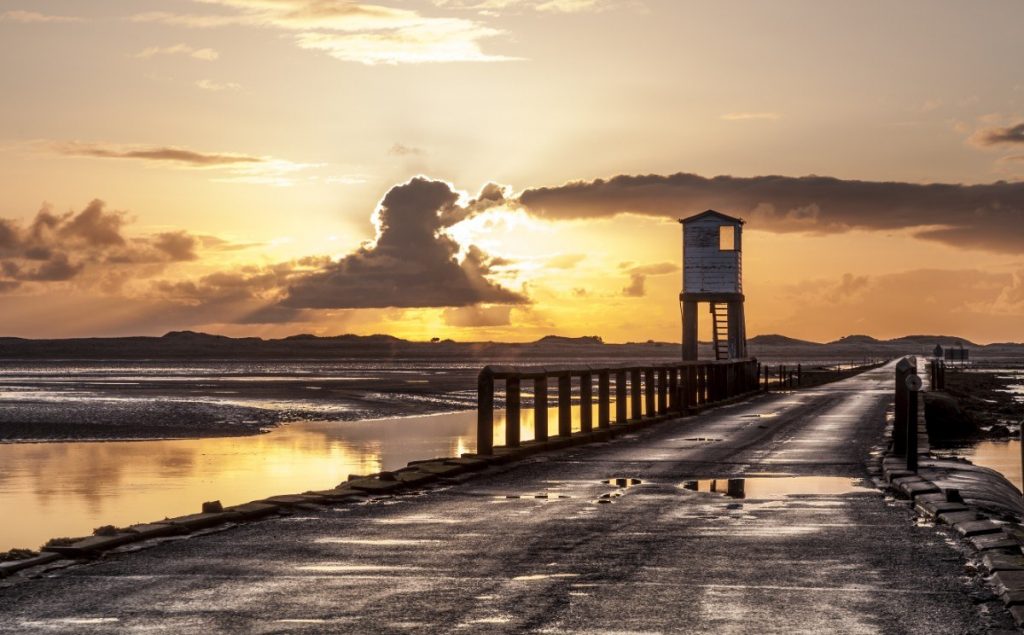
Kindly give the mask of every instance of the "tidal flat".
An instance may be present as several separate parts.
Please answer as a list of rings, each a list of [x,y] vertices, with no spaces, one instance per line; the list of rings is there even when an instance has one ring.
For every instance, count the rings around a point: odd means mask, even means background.
[[[0,372],[0,442],[165,439],[255,435],[284,423],[299,421],[349,421],[419,415],[468,409],[475,406],[475,381],[480,365],[425,361],[240,361],[56,361],[42,362],[7,362]]]

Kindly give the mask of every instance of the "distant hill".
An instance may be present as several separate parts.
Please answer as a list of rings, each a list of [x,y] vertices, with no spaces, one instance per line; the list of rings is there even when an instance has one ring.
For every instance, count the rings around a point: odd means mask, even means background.
[[[0,359],[18,360],[89,359],[99,360],[264,359],[431,359],[501,361],[536,359],[562,360],[612,358],[675,360],[679,357],[680,343],[651,341],[620,344],[607,344],[598,336],[570,337],[551,335],[526,343],[431,341],[411,341],[384,334],[322,336],[299,334],[278,339],[254,337],[235,338],[192,331],[173,331],[161,337],[83,338],[37,340],[0,336]],[[765,359],[857,359],[891,357],[906,354],[930,355],[936,343],[946,347],[961,342],[971,350],[972,357],[1024,357],[1024,343],[978,345],[965,339],[946,336],[912,335],[883,341],[866,335],[851,335],[825,344],[774,334],[754,336],[748,342],[750,355]],[[712,358],[711,343],[700,342],[701,358]]]
[[[827,344],[831,345],[849,345],[853,344],[862,345],[872,345],[881,343],[881,341],[873,337],[865,335],[848,335]]]
[[[821,344],[814,342],[792,338],[777,334],[768,334],[764,335],[759,335],[748,339],[748,346],[817,346],[821,346]]]

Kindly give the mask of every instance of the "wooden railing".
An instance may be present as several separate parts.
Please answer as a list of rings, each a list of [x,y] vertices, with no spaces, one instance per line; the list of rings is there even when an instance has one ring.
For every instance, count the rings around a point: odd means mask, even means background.
[[[508,448],[521,447],[521,393],[523,382],[533,381],[534,443],[548,443],[548,396],[549,380],[555,380],[557,407],[557,438],[566,439],[573,437],[573,395],[575,382],[580,434],[591,434],[596,427],[593,418],[594,384],[596,379],[597,430],[608,429],[613,425],[611,406],[614,387],[614,426],[684,414],[694,408],[730,399],[759,389],[759,369],[756,359],[708,361],[601,366],[486,366],[478,376],[477,455],[493,455],[495,450],[494,433],[495,381],[504,381],[506,414],[504,446]]]

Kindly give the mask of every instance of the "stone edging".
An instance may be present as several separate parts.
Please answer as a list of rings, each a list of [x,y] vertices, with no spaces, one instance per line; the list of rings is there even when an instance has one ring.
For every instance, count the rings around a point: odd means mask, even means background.
[[[1024,628],[1024,530],[1003,521],[993,520],[990,515],[964,502],[956,490],[941,490],[935,483],[907,470],[905,457],[893,455],[890,446],[875,465],[869,465],[868,470],[880,488],[890,490],[897,498],[909,500],[918,516],[937,523],[950,526],[979,557],[988,574],[987,581],[1000,598],[1018,626]],[[919,396],[918,433],[927,436],[924,415],[923,398]],[[926,442],[919,451],[920,457],[930,457],[930,451]],[[891,425],[887,431],[891,438]]]

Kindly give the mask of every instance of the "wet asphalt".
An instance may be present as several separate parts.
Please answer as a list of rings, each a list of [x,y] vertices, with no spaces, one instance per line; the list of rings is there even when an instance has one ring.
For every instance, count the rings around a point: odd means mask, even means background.
[[[368,503],[298,513],[56,571],[42,579],[0,584],[0,632],[111,632],[186,633],[236,632],[469,633],[523,632],[566,633],[979,633],[1011,626],[1001,606],[966,565],[955,541],[934,527],[917,525],[907,505],[885,497],[866,482],[865,462],[881,437],[891,396],[892,368],[884,368],[816,389],[772,394],[626,435],[608,443],[539,456],[467,482]],[[746,499],[687,489],[688,480],[748,477]],[[625,489],[603,481],[631,477],[642,481]]]

